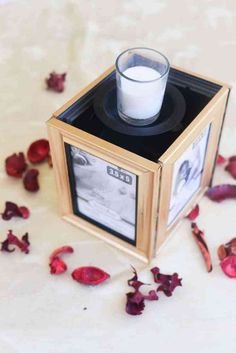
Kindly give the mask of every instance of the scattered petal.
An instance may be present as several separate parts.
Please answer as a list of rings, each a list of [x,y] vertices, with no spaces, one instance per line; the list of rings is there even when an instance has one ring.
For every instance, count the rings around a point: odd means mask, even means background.
[[[99,268],[91,266],[87,266],[83,267],[80,267],[74,270],[71,275],[74,280],[80,283],[87,285],[97,285],[103,282],[109,278],[110,278],[110,275]]]
[[[7,239],[3,242],[2,243],[1,251],[13,252],[15,249],[16,248],[10,249],[9,250],[9,245],[13,245],[17,246],[20,250],[26,254],[30,253],[29,252],[29,249],[30,243],[28,239],[28,233],[27,233],[23,236],[22,236],[21,240],[15,235],[12,232],[12,230],[9,230],[7,235]]]
[[[225,168],[226,172],[227,170],[233,178],[236,179],[236,161],[232,162],[229,162]]]
[[[187,216],[186,218],[187,218],[192,221],[193,221],[198,217],[199,213],[199,205],[197,204],[191,211]]]
[[[44,139],[40,139],[35,141],[29,146],[27,153],[27,157],[32,164],[33,162],[33,164],[42,162],[48,158],[50,150],[49,144],[48,140]]]
[[[233,255],[236,255],[236,238],[232,238],[228,243],[220,245],[217,251],[219,259],[222,260],[226,257]]]
[[[21,151],[20,153],[17,154],[15,153],[10,156],[6,158],[5,163],[5,168],[8,175],[11,176],[18,178],[21,178],[23,174],[27,167],[27,166],[24,155]]]
[[[227,255],[227,253],[224,245],[220,245],[218,248],[217,253],[220,260],[223,260]]]
[[[221,165],[219,164],[224,164],[226,162],[226,158],[224,157],[220,154],[219,153],[216,160],[216,164]]]
[[[197,244],[201,252],[205,262],[206,267],[208,272],[211,272],[212,270],[212,262],[210,253],[208,247],[204,238],[204,232],[199,229],[196,223],[192,223],[191,225],[192,229],[192,233]]]
[[[17,217],[28,218],[29,216],[29,212],[28,208],[24,207],[25,206],[18,207],[17,204],[13,203],[14,202],[7,201],[5,204],[5,209],[3,213],[2,214],[2,219],[7,220],[9,220],[13,217]]]
[[[143,295],[138,291],[134,291],[136,292],[130,292],[126,294],[127,299],[126,306],[126,312],[131,315],[141,315],[145,307],[144,299],[145,299]]]
[[[231,162],[229,163],[236,162],[236,156],[232,156],[229,158],[229,162]]]
[[[23,182],[25,189],[31,192],[35,192],[39,190],[38,178],[39,172],[37,169],[31,169],[27,171],[23,179]]]
[[[230,255],[232,256],[225,257],[220,263],[220,265],[223,271],[228,277],[232,278],[236,278],[236,256],[234,255]]]
[[[21,206],[20,205],[19,210],[21,214],[22,218],[26,219],[29,218],[30,214],[30,212],[28,208],[23,206]]]
[[[236,199],[236,185],[225,184],[221,184],[213,187],[210,187],[205,194],[207,197],[213,201],[218,202],[220,202],[226,199]]]
[[[59,93],[64,91],[64,84],[66,77],[66,73],[60,74],[57,73],[53,71],[54,72],[50,73],[49,78],[46,79],[47,88],[56,92],[60,92]]]
[[[50,273],[52,274],[56,274],[56,275],[64,273],[67,269],[67,265],[66,264],[63,260],[58,257],[54,257],[51,261],[49,265],[50,267]]]
[[[64,273],[67,269],[67,265],[65,263],[59,256],[63,254],[69,253],[73,253],[74,251],[74,249],[70,246],[63,246],[59,248],[55,250],[54,250],[50,256],[50,264],[49,262],[50,269],[50,273],[53,274],[60,274]]]
[[[160,273],[160,269],[157,267],[155,267],[151,269],[151,271],[154,277],[154,282],[160,284],[157,288],[157,292],[162,291],[167,297],[172,296],[172,294],[177,286],[182,286],[182,278],[179,278],[177,273],[171,274],[173,275],[168,275],[162,274]]]

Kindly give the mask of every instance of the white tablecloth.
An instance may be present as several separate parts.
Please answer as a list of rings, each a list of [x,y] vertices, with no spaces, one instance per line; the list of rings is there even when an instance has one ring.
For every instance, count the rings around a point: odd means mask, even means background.
[[[143,46],[156,48],[165,53],[172,63],[226,82],[233,85],[220,151],[227,156],[236,153],[235,57],[236,51],[236,6],[234,0],[217,1],[133,0],[103,0],[97,1],[55,0],[0,0],[0,96],[0,211],[6,200],[30,207],[31,217],[27,220],[16,219],[8,222],[0,220],[0,237],[3,241],[8,228],[21,235],[28,230],[32,244],[30,255],[25,255],[17,251],[12,254],[0,253],[0,353],[7,353],[111,353],[143,352],[220,353],[230,353],[236,351],[236,280],[229,280],[221,271],[216,253],[218,245],[236,235],[236,201],[227,201],[221,204],[215,204],[204,198],[200,203],[201,211],[198,221],[200,228],[204,229],[213,257],[213,273],[206,273],[202,258],[191,235],[189,222],[185,220],[165,245],[151,266],[158,265],[164,273],[177,271],[183,277],[183,288],[177,288],[172,298],[162,296],[158,302],[148,302],[143,315],[139,317],[128,316],[125,312],[125,293],[129,291],[126,281],[131,277],[130,264],[134,265],[140,273],[140,278],[150,283],[151,277],[148,267],[90,235],[62,221],[59,216],[53,172],[46,164],[40,166],[40,191],[36,194],[27,193],[22,186],[22,181],[6,176],[4,169],[5,157],[15,152],[25,151],[32,140],[47,136],[45,122],[54,111],[114,62],[116,56],[126,47]],[[72,281],[70,274],[75,267],[92,264],[101,267],[111,274],[111,280],[96,288],[85,287]],[[69,269],[67,273],[57,277],[49,275],[48,256],[53,249],[66,243],[74,247],[75,254],[64,257]],[[58,94],[45,90],[44,79],[52,70],[68,73],[65,93]],[[217,167],[213,183],[234,182],[232,178],[221,168]]]

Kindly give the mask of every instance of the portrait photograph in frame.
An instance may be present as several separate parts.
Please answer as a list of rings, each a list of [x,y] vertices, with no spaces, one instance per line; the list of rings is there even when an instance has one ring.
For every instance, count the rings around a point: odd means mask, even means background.
[[[200,187],[204,168],[204,165],[208,142],[208,139],[211,127],[210,123],[194,141],[184,152],[180,157],[174,164],[173,169],[173,175],[169,208],[168,221],[167,225],[170,226],[192,197],[197,191]]]
[[[86,151],[72,145],[66,144],[66,153],[68,162],[71,167],[69,175],[74,213],[87,220],[99,227],[126,241],[131,244],[136,245],[137,193],[137,175],[130,172],[104,160]]]

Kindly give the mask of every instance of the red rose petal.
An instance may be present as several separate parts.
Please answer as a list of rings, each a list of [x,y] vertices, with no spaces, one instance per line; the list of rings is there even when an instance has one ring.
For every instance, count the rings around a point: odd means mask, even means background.
[[[236,185],[224,184],[220,184],[222,185],[219,185],[209,188],[205,194],[205,195],[213,201],[218,202],[220,202],[227,199],[236,199]]]
[[[227,170],[233,178],[236,179],[236,162],[234,161],[235,162],[230,162],[225,168],[226,172]]]
[[[21,251],[27,254],[29,253],[29,248],[30,244],[28,238],[28,234],[27,232],[24,236],[23,235],[21,240],[15,235],[12,232],[12,230],[9,230],[7,235],[7,239],[3,242],[2,241],[2,246],[1,251],[13,252],[16,249],[9,249],[9,245],[14,245],[18,247]]]
[[[191,211],[187,216],[186,218],[187,218],[192,221],[196,219],[198,217],[199,213],[199,205],[197,204]]]
[[[27,153],[27,156],[30,162],[34,164],[37,163],[39,163],[47,159],[49,155],[50,149],[48,140],[44,139],[40,139],[35,141],[29,146]]]
[[[65,263],[59,256],[63,254],[69,253],[73,253],[74,251],[74,249],[70,246],[63,246],[59,248],[55,250],[54,250],[50,256],[50,261],[49,265],[51,270],[50,269],[51,274],[60,274],[64,273],[67,269],[67,265]]]
[[[22,206],[18,208],[20,209],[19,210],[21,214],[22,218],[26,219],[29,218],[30,214],[30,212],[28,208],[23,206]]]
[[[167,297],[172,296],[172,294],[177,286],[182,286],[182,279],[178,277],[178,275],[179,274],[175,273],[171,275],[162,274],[160,273],[160,269],[157,267],[155,267],[151,269],[154,279],[154,282],[160,284],[157,288],[156,292],[162,291]]]
[[[230,255],[232,256],[225,257],[220,263],[220,265],[223,271],[228,277],[232,278],[236,278],[236,256],[234,255]]]
[[[39,186],[38,179],[39,171],[36,169],[31,169],[27,171],[23,179],[23,182],[25,189],[31,192],[35,192],[39,190]]]
[[[223,260],[227,255],[227,253],[224,245],[220,245],[218,248],[217,253],[220,260]]]
[[[136,292],[130,292],[126,294],[127,299],[126,306],[126,312],[130,315],[141,315],[145,307],[144,298],[144,296],[138,291],[134,291]]]
[[[80,283],[87,285],[97,285],[103,282],[109,278],[110,278],[110,275],[99,268],[91,266],[84,266],[86,267],[81,267],[74,270],[71,275],[73,279]]]
[[[229,159],[230,164],[232,162],[236,162],[236,156],[231,156]]]
[[[218,165],[223,164],[226,162],[225,156],[224,158],[221,154],[220,154],[219,153],[216,160],[216,164],[220,164]]]
[[[51,261],[49,265],[50,267],[50,273],[52,274],[56,274],[56,275],[64,273],[67,269],[67,266],[63,260],[58,257],[54,257]]]
[[[13,217],[17,217],[28,218],[30,213],[29,212],[28,208],[24,207],[25,206],[18,207],[17,204],[13,203],[14,202],[7,201],[5,204],[5,209],[3,213],[2,214],[2,219],[6,220],[10,220]]]
[[[207,271],[210,272],[212,271],[212,262],[210,253],[208,247],[204,238],[204,232],[199,229],[196,223],[192,223],[191,225],[192,229],[192,233],[197,244],[201,252],[204,259]]]
[[[24,155],[21,151],[20,153],[17,154],[15,153],[5,159],[5,168],[8,175],[11,176],[18,178],[21,178],[24,171],[26,170],[27,166]]]
[[[50,72],[49,78],[46,79],[47,88],[56,92],[60,92],[59,93],[64,91],[64,84],[66,77],[66,73],[61,74],[55,73],[57,72],[52,72],[51,74]]]

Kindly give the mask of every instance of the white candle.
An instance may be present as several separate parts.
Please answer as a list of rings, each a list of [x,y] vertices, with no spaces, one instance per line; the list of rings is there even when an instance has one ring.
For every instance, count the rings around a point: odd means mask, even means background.
[[[149,67],[141,66],[134,66],[136,67],[131,67],[125,70],[121,79],[121,84],[118,89],[118,93],[120,102],[122,108],[122,112],[127,116],[134,119],[147,119],[155,116],[160,111],[162,103],[165,87],[166,80],[158,80],[161,75],[158,71]],[[131,80],[125,78],[125,76],[131,79]],[[152,81],[150,82],[144,82],[146,81]]]

